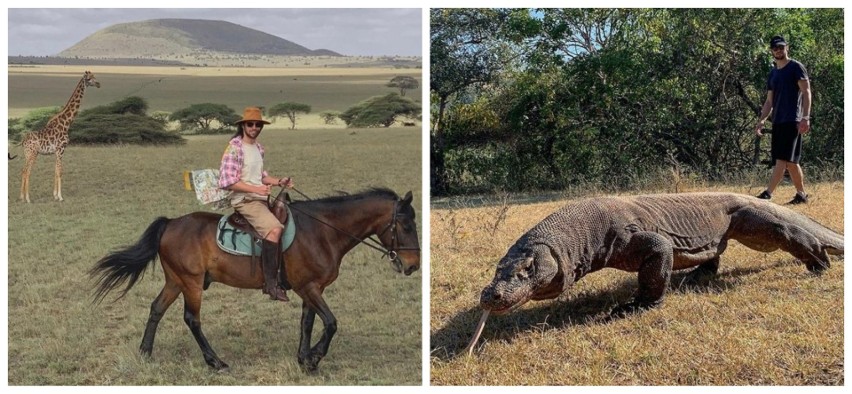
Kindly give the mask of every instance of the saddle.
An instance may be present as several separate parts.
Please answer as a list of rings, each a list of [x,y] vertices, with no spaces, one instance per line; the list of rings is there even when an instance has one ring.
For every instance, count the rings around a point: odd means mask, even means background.
[[[230,215],[222,217],[218,223],[216,236],[217,244],[223,251],[232,254],[251,257],[253,270],[256,260],[261,254],[260,240],[263,239],[243,215],[236,211]],[[285,202],[290,200],[286,192],[282,191],[270,205],[270,210],[273,214],[285,227],[279,244],[283,253],[292,244],[295,237],[295,224],[293,220],[288,220],[291,216]],[[279,286],[285,289],[291,288],[286,276],[286,271],[282,269],[279,274]],[[209,285],[209,279],[205,276],[205,290]]]
[[[230,215],[223,217],[219,222],[217,234],[217,243],[221,249],[232,254],[251,256],[259,256],[260,252],[259,242],[263,238],[241,213],[235,211]],[[286,191],[282,191],[270,205],[270,212],[285,226],[280,243],[283,251],[291,245],[295,236],[295,225],[290,218],[289,209],[285,204],[291,200]]]

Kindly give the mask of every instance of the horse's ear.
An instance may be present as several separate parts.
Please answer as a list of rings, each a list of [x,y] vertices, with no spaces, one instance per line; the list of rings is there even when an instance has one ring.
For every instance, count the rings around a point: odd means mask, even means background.
[[[404,197],[401,200],[402,205],[410,205],[413,199],[413,196],[411,191],[408,191]]]

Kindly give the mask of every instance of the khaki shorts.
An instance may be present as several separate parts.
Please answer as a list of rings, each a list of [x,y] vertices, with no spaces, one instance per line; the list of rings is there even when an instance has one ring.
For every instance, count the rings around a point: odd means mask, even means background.
[[[283,229],[283,226],[271,212],[268,207],[266,201],[252,201],[247,199],[233,205],[234,209],[243,215],[252,225],[257,231],[257,232],[265,237],[272,230],[277,227]]]

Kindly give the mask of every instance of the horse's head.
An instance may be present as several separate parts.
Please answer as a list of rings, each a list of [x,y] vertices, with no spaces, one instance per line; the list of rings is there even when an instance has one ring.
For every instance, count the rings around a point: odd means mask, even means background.
[[[379,234],[379,238],[384,247],[389,251],[390,257],[396,271],[409,275],[420,268],[420,245],[415,220],[415,211],[411,204],[413,197],[410,190],[404,197],[394,202],[394,206],[390,221],[387,228]]]

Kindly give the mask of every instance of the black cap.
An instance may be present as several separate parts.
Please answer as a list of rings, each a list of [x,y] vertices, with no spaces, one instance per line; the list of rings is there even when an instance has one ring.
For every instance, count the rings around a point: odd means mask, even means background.
[[[782,36],[773,36],[770,41],[770,48],[775,48],[775,47],[780,45],[787,46],[787,44],[785,40]]]

